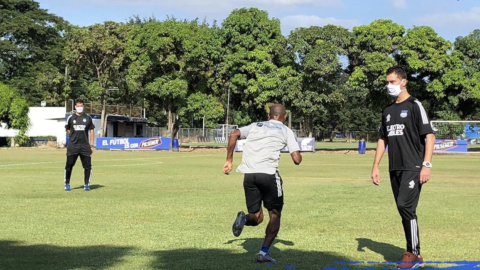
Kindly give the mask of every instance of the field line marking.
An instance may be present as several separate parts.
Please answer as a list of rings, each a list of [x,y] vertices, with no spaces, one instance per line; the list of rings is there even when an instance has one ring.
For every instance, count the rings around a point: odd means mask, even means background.
[[[124,167],[131,166],[150,165],[155,164],[163,164],[163,162],[156,162],[152,163],[145,163],[129,164],[120,164],[108,165],[98,166],[92,165],[93,170],[94,168],[103,167],[116,167],[120,166]]]
[[[56,163],[58,162],[37,162],[35,163],[26,163],[10,164],[6,164],[0,165],[0,167],[18,166],[27,165],[43,164]]]

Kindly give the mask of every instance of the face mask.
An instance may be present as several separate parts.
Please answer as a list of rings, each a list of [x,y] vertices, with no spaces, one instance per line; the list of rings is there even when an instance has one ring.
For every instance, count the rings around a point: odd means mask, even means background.
[[[83,113],[84,109],[84,107],[77,107],[76,110],[77,113]]]
[[[402,91],[400,85],[403,81],[403,79],[399,85],[395,85],[389,84],[387,86],[388,94],[394,97],[400,96],[399,95]]]

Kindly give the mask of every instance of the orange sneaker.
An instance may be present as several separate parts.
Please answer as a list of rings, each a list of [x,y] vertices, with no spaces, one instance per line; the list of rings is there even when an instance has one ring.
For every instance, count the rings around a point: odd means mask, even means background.
[[[420,255],[417,256],[409,252],[405,252],[405,253],[401,262],[397,267],[401,269],[406,269],[422,267],[424,266],[424,261],[422,256]]]

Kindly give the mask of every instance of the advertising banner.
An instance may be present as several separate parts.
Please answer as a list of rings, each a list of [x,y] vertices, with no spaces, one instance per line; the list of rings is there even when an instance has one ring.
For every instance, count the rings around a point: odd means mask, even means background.
[[[127,150],[170,150],[171,138],[167,137],[136,138],[110,137],[102,137],[96,139],[96,148],[99,149]]]
[[[297,142],[299,146],[300,150],[300,152],[314,152],[315,148],[315,138],[297,138]],[[245,144],[246,140],[237,140],[237,143],[235,149],[236,152],[243,152],[243,148]],[[286,146],[285,148],[280,151],[282,152],[288,152],[288,148]]]
[[[467,148],[468,142],[467,140],[441,140],[437,139],[435,142],[434,147],[434,152],[467,152]]]

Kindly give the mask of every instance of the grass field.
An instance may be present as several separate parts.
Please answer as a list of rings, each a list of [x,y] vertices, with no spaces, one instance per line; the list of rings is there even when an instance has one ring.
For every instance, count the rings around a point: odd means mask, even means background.
[[[378,187],[372,185],[369,178],[373,155],[339,154],[304,154],[303,164],[295,167],[285,154],[281,160],[280,171],[284,181],[285,203],[280,233],[271,250],[272,256],[278,260],[276,267],[254,263],[255,256],[262,244],[266,222],[257,227],[246,227],[241,236],[236,238],[232,235],[231,226],[238,211],[245,209],[241,174],[222,175],[221,170],[226,153],[192,152],[151,152],[97,151],[93,157],[93,175],[90,192],[82,191],[83,171],[79,160],[74,168],[71,192],[63,192],[64,150],[0,149],[0,269],[252,269],[323,269],[327,267],[359,267],[392,268],[394,264],[357,264],[353,266],[333,264],[334,261],[399,261],[404,251],[404,238],[399,215],[395,207],[387,175],[387,157],[381,162],[382,184]],[[423,188],[418,211],[422,252],[426,261],[480,261],[480,218],[479,213],[480,175],[480,155],[444,156],[434,156],[431,181]],[[239,164],[242,155],[235,154],[234,166]],[[445,264],[432,264],[428,266],[440,268]]]

